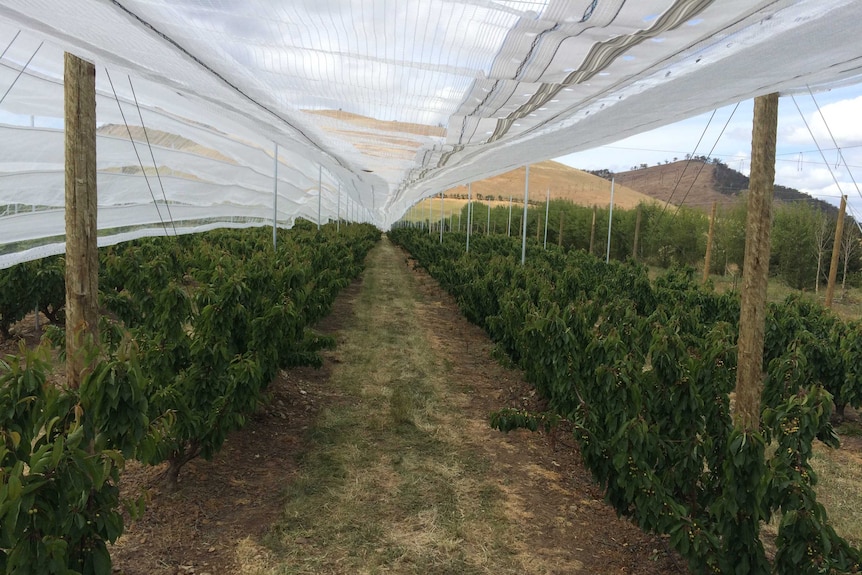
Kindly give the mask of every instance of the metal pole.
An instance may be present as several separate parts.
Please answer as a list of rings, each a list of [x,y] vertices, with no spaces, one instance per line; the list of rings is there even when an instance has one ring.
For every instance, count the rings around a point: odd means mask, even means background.
[[[318,214],[317,229],[320,230],[321,224],[321,207],[322,185],[322,164],[319,167],[319,172],[318,195]]]
[[[509,206],[508,220],[507,233],[507,237],[510,237],[511,233],[512,210],[513,197],[510,193]]]
[[[429,206],[428,207],[428,225],[429,235],[431,235],[432,231],[432,210],[433,202],[430,196],[428,199]]]
[[[547,247],[548,227],[549,206],[550,198],[550,190],[548,186],[547,192],[545,221],[544,238],[544,243],[543,247],[546,251]]]
[[[487,221],[486,230],[486,235],[490,235],[490,219],[491,209],[490,202],[489,200],[488,205]]]
[[[277,249],[277,210],[278,188],[278,144],[275,142],[274,151],[274,185],[273,208],[273,213],[272,238],[274,251]]]
[[[471,181],[467,186],[467,253],[471,252],[470,251],[470,232],[472,231],[473,227],[472,208],[473,210],[473,184]]]
[[[606,251],[606,263],[609,263],[609,258],[611,242],[611,236],[612,222],[614,199],[614,179],[612,176],[610,199],[609,219],[608,228],[608,235]]]
[[[341,220],[340,211],[341,201],[340,194],[341,184],[339,181],[338,185],[338,189],[337,212],[337,232],[340,232],[340,218]]]
[[[526,243],[527,221],[528,205],[529,183],[529,163],[526,167],[524,197],[524,202],[522,239],[522,243],[521,266],[525,265],[526,253]]]
[[[443,239],[444,223],[445,219],[444,212],[444,198],[442,190],[440,193],[440,231],[439,238],[442,245]]]

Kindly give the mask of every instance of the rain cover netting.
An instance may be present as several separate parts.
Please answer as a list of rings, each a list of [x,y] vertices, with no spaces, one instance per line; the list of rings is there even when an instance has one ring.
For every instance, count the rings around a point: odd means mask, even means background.
[[[858,81],[862,57],[862,2],[847,0],[566,0],[0,0],[0,114],[0,267],[63,250],[62,53],[65,49],[97,64],[99,228],[101,244],[149,234],[181,233],[228,225],[291,224],[298,217],[325,221],[339,217],[390,226],[417,200],[449,188],[533,162],[592,147],[763,93],[825,88]]]

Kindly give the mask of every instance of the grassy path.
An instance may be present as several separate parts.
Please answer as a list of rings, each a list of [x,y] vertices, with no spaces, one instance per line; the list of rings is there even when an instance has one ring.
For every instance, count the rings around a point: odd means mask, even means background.
[[[362,288],[354,307],[355,319],[345,331],[338,351],[339,367],[334,370],[329,384],[342,392],[343,400],[323,410],[312,434],[312,445],[302,463],[302,475],[288,487],[285,516],[268,538],[278,557],[278,573],[372,573],[376,572],[439,573],[523,572],[511,552],[511,534],[507,532],[498,489],[483,478],[489,462],[463,445],[446,396],[450,369],[431,347],[417,311],[417,291],[408,272],[388,241],[372,252]]]
[[[294,479],[286,485],[284,514],[259,544],[247,539],[240,547],[238,561],[244,574],[409,573],[413,574],[663,572],[627,568],[649,554],[624,542],[630,526],[603,511],[598,521],[594,510],[603,506],[594,493],[570,491],[559,463],[540,441],[544,438],[526,433],[504,436],[487,428],[487,411],[498,406],[515,374],[491,361],[487,340],[440,299],[439,289],[407,267],[404,255],[385,240],[371,252],[362,285],[352,304],[353,316],[338,333],[339,347],[330,357],[333,366],[327,386],[330,399],[317,416]],[[601,540],[597,545],[588,538],[598,533]],[[606,537],[608,528],[621,539]]]

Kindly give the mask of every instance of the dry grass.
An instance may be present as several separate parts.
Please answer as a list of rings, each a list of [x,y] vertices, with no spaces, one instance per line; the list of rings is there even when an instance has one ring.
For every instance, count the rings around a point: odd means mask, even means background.
[[[862,545],[862,458],[856,450],[843,448],[836,450],[817,444],[810,464],[820,478],[816,487],[818,499],[826,508],[830,521],[836,532],[858,548]]]
[[[249,575],[316,573],[521,573],[525,570],[514,555],[515,538],[508,528],[500,491],[484,474],[488,466],[486,459],[468,448],[459,435],[442,431],[456,426],[454,408],[446,402],[448,376],[445,364],[428,343],[414,310],[415,291],[405,284],[411,279],[404,269],[394,268],[399,258],[388,257],[386,263],[369,265],[361,294],[355,306],[356,321],[346,329],[337,353],[339,362],[330,383],[343,394],[344,401],[322,412],[310,434],[310,446],[303,459],[300,477],[287,486],[284,516],[268,534],[266,551],[246,543],[238,551]],[[370,257],[381,257],[380,249],[393,249],[387,242]]]
[[[580,205],[608,205],[610,198],[610,181],[553,161],[546,161],[532,165],[530,169],[530,197],[532,201],[544,202],[549,188],[551,199],[564,199]],[[525,170],[522,168],[472,183],[473,200],[496,207],[508,207],[510,195],[515,205],[523,206]],[[619,208],[632,209],[642,202],[651,203],[657,200],[618,183],[614,190],[614,205]],[[455,194],[467,197],[468,191],[467,186],[460,186],[445,191],[443,212],[446,219],[454,213],[456,218],[468,200],[451,198]],[[441,210],[439,196],[418,202],[414,211],[405,214],[405,219],[412,221],[425,220],[428,216],[430,202],[432,217],[439,219]],[[482,214],[476,213],[477,221],[481,221]]]

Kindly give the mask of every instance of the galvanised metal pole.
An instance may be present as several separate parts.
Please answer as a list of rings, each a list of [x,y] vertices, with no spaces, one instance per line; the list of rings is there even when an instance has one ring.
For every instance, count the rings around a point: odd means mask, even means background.
[[[274,251],[277,249],[277,209],[278,187],[278,144],[275,142],[274,151],[274,185],[273,208],[273,234],[272,238]]]
[[[469,252],[471,230],[472,226],[472,198],[471,183],[468,183],[468,194],[467,227],[466,252]]]
[[[338,185],[338,189],[337,212],[337,232],[340,232],[340,218],[341,220],[340,211],[341,201],[340,194],[341,184],[339,181]]]
[[[445,220],[444,211],[444,198],[442,190],[440,193],[440,232],[439,237],[441,245],[443,241],[444,222]]]
[[[611,236],[612,222],[614,199],[614,179],[612,176],[610,199],[609,219],[608,230],[608,234],[606,254],[606,263],[609,263],[609,258],[611,242]]]
[[[522,247],[521,262],[522,266],[525,265],[526,253],[526,241],[527,225],[528,205],[529,183],[529,163],[526,167],[524,198],[523,224],[522,229]]]
[[[317,229],[320,230],[321,226],[321,207],[322,185],[322,164],[319,167],[319,172],[318,195],[318,212]]]
[[[544,234],[544,242],[543,249],[547,249],[548,225],[549,208],[550,196],[550,190],[548,187],[547,191],[546,206],[546,212]]]
[[[486,235],[490,235],[490,217],[491,211],[490,200],[488,203],[487,221],[486,228]]]
[[[512,210],[513,198],[511,194],[510,193],[509,206],[508,222],[507,231],[507,236],[508,238],[511,234],[510,235],[511,230],[512,214]]]

